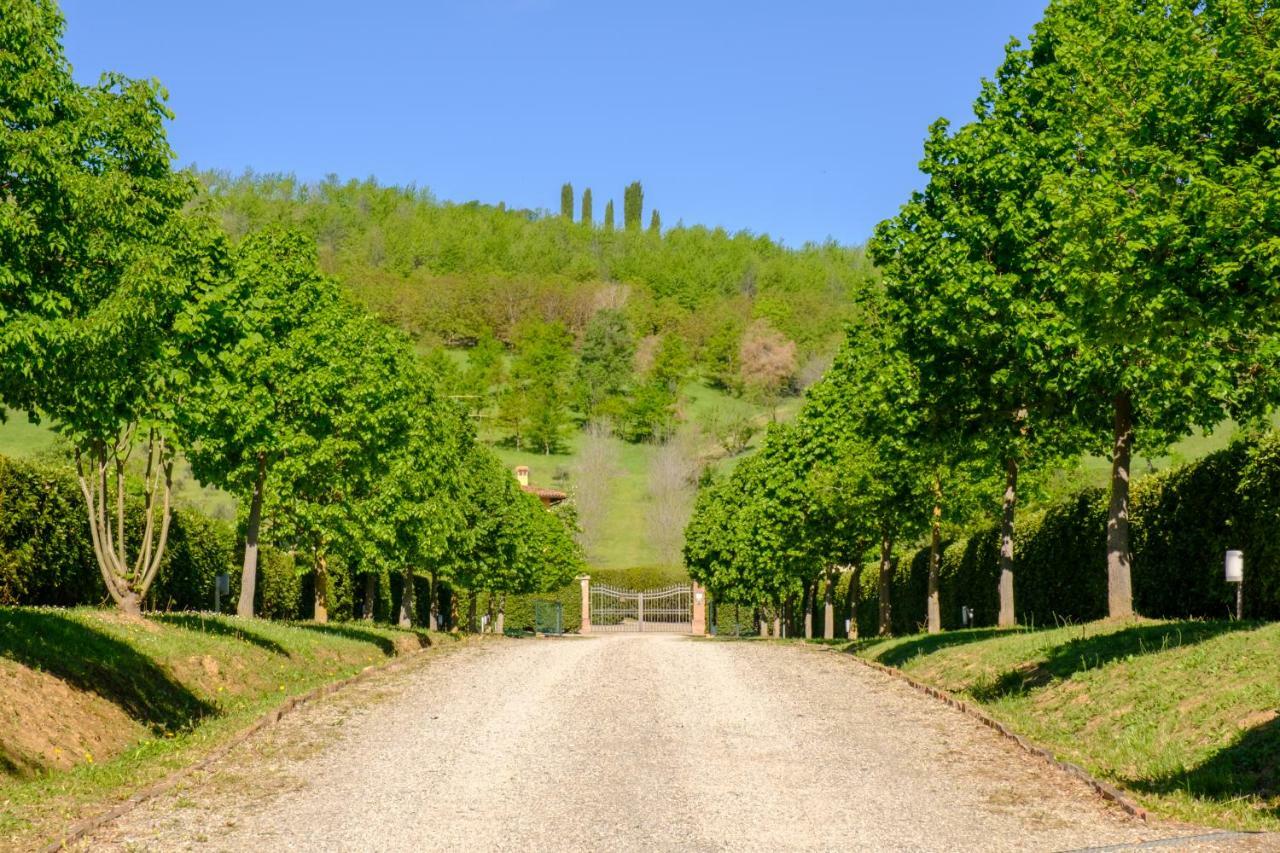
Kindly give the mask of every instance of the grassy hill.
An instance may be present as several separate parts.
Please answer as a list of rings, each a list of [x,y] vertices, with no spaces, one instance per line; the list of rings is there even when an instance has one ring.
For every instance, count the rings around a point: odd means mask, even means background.
[[[1067,760],[1128,790],[1154,812],[1200,824],[1280,830],[1280,623],[1133,620],[1125,623],[1100,622],[1039,631],[978,629],[864,642],[853,648],[857,654],[901,669],[922,681],[976,701],[998,719]]]
[[[0,751],[0,849],[41,849],[53,835],[104,801],[122,797],[207,753],[261,714],[290,697],[343,678],[396,654],[454,638],[363,623],[348,625],[290,624],[192,614],[157,614],[141,619],[95,609],[0,608]]]

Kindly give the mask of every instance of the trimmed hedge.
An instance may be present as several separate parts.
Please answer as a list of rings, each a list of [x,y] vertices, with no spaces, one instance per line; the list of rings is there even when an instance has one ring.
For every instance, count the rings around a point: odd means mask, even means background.
[[[64,468],[0,456],[0,605],[62,606],[99,605],[109,601],[92,548],[83,498],[73,475]],[[227,572],[231,577],[231,593],[223,599],[222,610],[233,613],[238,596],[240,552],[233,527],[186,507],[173,512],[164,560],[147,598],[147,607],[162,610],[212,610],[216,574]],[[303,591],[291,557],[268,549],[262,551],[258,582],[259,604],[262,615],[274,618],[299,618]],[[140,526],[141,502],[134,502],[126,508],[136,530]],[[308,598],[306,616],[311,615]]]
[[[1145,616],[1165,618],[1224,618],[1234,614],[1235,588],[1224,580],[1222,563],[1225,550],[1237,547],[1245,552],[1245,618],[1280,619],[1280,435],[1272,434],[1254,443],[1240,442],[1193,463],[1134,480],[1130,504],[1134,607]],[[1087,489],[1035,515],[1020,515],[1015,537],[1015,601],[1019,623],[1033,625],[1100,619],[1108,613],[1105,547],[1107,496],[1104,490]],[[991,525],[945,548],[940,569],[941,614],[944,629],[960,627],[960,606],[973,607],[976,625],[995,625],[998,610],[997,573],[999,530]],[[924,629],[927,601],[928,547],[900,556],[893,586],[893,632],[907,635]],[[876,633],[878,623],[877,565],[863,569],[859,629],[864,636]]]

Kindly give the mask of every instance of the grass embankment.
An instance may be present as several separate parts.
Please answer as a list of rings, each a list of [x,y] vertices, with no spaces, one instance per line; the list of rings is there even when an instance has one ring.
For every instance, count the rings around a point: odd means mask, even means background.
[[[285,699],[347,676],[397,654],[429,645],[433,640],[423,633],[365,624],[288,624],[191,614],[159,614],[132,620],[111,611],[88,609],[0,608],[0,847],[24,849],[55,836],[70,823],[194,761]]]
[[[1041,631],[974,629],[937,635],[863,641],[852,648],[856,654],[903,670],[917,679],[977,701],[998,719],[1066,759],[1126,789],[1154,813],[1202,824],[1280,830],[1280,624],[1142,620],[1122,624],[1102,622]]]

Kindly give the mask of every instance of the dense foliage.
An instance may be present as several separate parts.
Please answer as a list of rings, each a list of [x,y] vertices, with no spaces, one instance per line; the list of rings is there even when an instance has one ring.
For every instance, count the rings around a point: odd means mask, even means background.
[[[75,449],[79,499],[70,498],[62,475],[5,468],[5,553],[0,589],[8,600],[75,602],[101,588],[127,612],[144,606],[201,608],[233,557],[235,535],[219,524],[172,507],[174,461],[184,451],[197,478],[237,494],[245,510],[240,615],[297,613],[289,601],[310,594],[316,619],[354,612],[356,575],[378,583],[391,572],[411,581],[420,572],[495,591],[527,591],[561,583],[579,564],[569,527],[522,492],[475,438],[462,413],[436,389],[437,376],[420,362],[408,338],[354,303],[319,267],[314,238],[283,227],[256,227],[223,234],[191,175],[173,171],[163,122],[170,117],[160,87],[108,74],[98,86],[77,85],[62,52],[62,16],[49,0],[18,0],[0,18],[0,173],[5,185],[0,221],[0,404],[50,418]],[[258,595],[260,535],[278,553],[262,565],[306,573],[298,586],[271,579]],[[85,580],[85,553],[93,554],[101,586]],[[540,435],[554,435],[553,426],[539,421]]]
[[[861,291],[855,323],[833,368],[807,399],[800,420],[827,424],[826,449],[842,434],[857,439],[837,453],[868,483],[857,492],[868,503],[848,544],[880,543],[876,577],[851,569],[849,608],[876,600],[875,628],[881,633],[953,624],[959,595],[982,621],[1010,625],[1020,616],[1126,617],[1137,608],[1152,615],[1220,614],[1221,583],[1198,576],[1253,522],[1240,503],[1273,506],[1266,487],[1202,508],[1196,483],[1212,475],[1208,467],[1169,476],[1166,502],[1129,491],[1134,444],[1156,454],[1173,440],[1225,420],[1254,418],[1275,406],[1276,272],[1280,259],[1280,171],[1280,12],[1261,0],[1189,0],[1168,4],[1055,0],[1025,46],[1013,42],[993,79],[983,83],[973,121],[955,130],[943,121],[931,127],[922,164],[928,183],[874,235],[869,254],[883,269],[882,287]],[[816,492],[807,466],[787,466],[768,443],[760,455],[704,494],[689,532],[689,569],[732,600],[784,602],[804,581],[806,560],[840,564],[802,533]],[[1102,450],[1112,457],[1112,479],[1105,506],[1082,496],[1017,532],[1014,511],[1027,474],[1045,473],[1071,457]],[[945,538],[975,521],[982,526],[964,548],[945,548]],[[927,553],[900,564],[894,554],[927,534]],[[995,532],[987,526],[998,495],[1001,521]],[[1181,584],[1166,581],[1169,571],[1188,572]],[[1229,516],[1239,525],[1213,528]]]

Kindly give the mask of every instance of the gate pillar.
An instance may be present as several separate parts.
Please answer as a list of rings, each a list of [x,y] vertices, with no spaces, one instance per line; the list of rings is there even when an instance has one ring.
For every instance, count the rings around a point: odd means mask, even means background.
[[[705,589],[696,583],[692,583],[691,635],[700,636],[707,634],[706,613],[706,600]]]
[[[581,575],[578,579],[581,583],[581,617],[580,634],[591,634],[590,579],[590,575]]]

